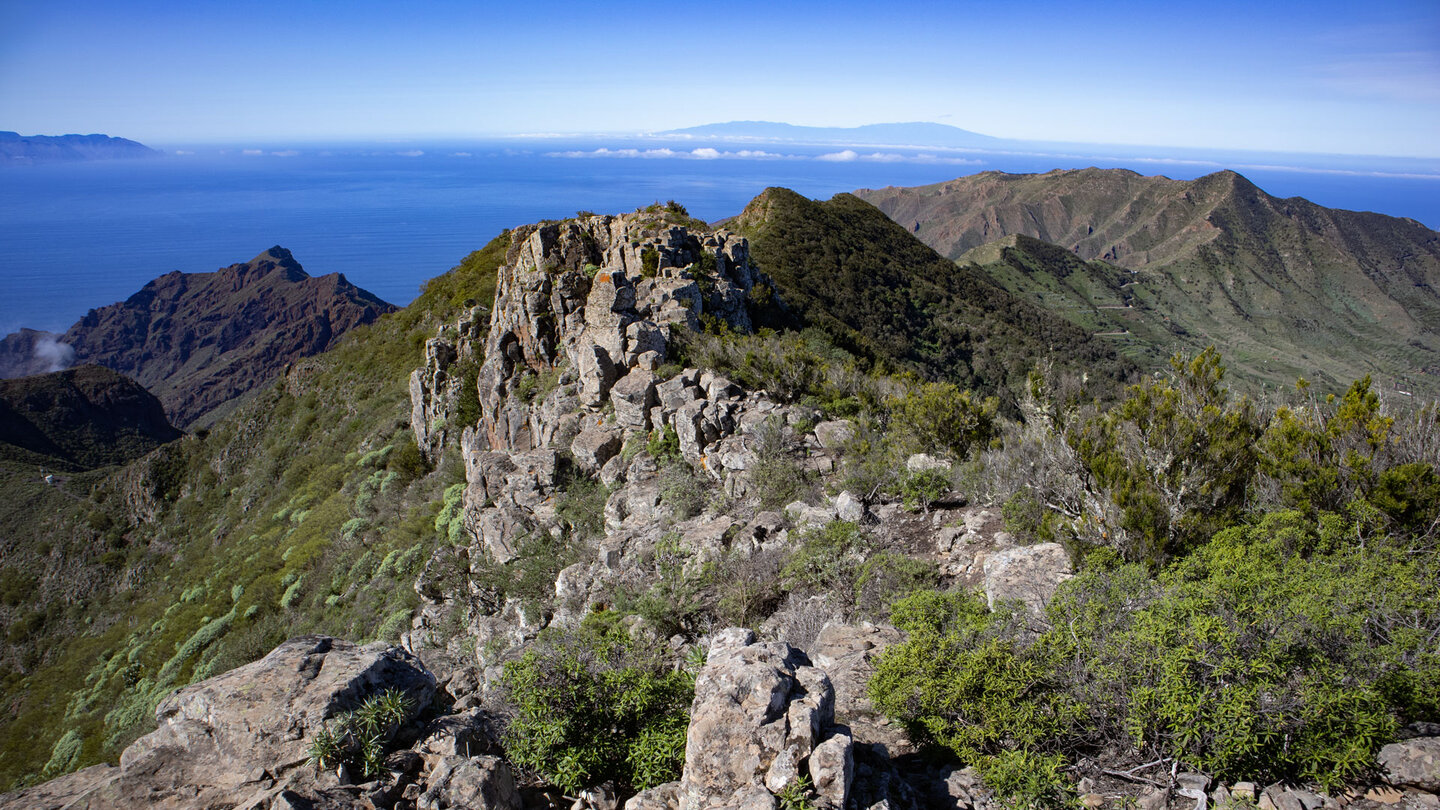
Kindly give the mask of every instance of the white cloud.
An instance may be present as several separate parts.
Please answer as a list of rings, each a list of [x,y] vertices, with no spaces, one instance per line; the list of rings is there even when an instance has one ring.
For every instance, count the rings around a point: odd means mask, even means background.
[[[248,156],[258,156],[264,154],[263,150],[253,149],[245,149],[247,150],[242,150],[241,154]]]
[[[299,156],[301,153],[297,150],[284,150],[282,151],[277,151],[270,153],[273,155],[279,157],[292,157]]]
[[[394,153],[398,156],[405,157],[420,157],[426,153],[422,150],[410,150],[406,151],[402,151]]]
[[[697,148],[691,151],[691,155],[697,158],[706,159],[717,159],[721,157],[721,153],[717,149],[707,147]]]
[[[982,165],[984,160],[954,157],[943,157],[930,153],[919,153],[911,155],[892,152],[875,152],[863,154],[850,149],[816,156],[815,160],[830,162],[858,162],[942,164],[951,165]]]
[[[37,359],[45,362],[47,372],[53,372],[68,369],[74,363],[75,350],[67,344],[61,343],[52,336],[47,335],[35,343],[33,349],[34,354]]]

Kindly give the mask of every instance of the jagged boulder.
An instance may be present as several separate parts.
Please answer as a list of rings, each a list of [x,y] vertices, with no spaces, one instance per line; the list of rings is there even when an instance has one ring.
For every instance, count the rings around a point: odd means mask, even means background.
[[[1440,792],[1440,737],[1422,737],[1385,745],[1379,752],[1378,762],[1388,781],[1393,785],[1416,788],[1433,792]]]
[[[367,697],[393,687],[407,695],[410,719],[433,700],[436,680],[418,659],[401,649],[380,644],[362,646],[328,637],[306,636],[287,641],[260,660],[177,691],[162,701],[156,711],[159,728],[125,748],[118,767],[99,766],[65,777],[65,781],[6,796],[0,803],[6,809],[80,806],[89,808],[259,806],[309,778],[308,747],[313,734],[330,718],[359,706]]]
[[[802,652],[784,643],[756,643],[753,631],[732,628],[721,632],[713,639],[705,667],[697,679],[691,722],[687,734],[686,759],[677,797],[680,810],[700,810],[723,807],[775,807],[774,795],[805,774],[818,786],[820,777],[825,779],[826,793],[821,798],[832,807],[843,807],[849,785],[849,736],[833,728],[833,691],[826,674],[810,665]],[[818,746],[826,746],[818,761],[814,755]]]
[[[420,810],[446,810],[468,808],[483,808],[487,810],[520,810],[523,804],[510,769],[503,760],[494,756],[483,755],[474,757],[446,756],[429,777],[427,790],[420,796],[417,805]]]
[[[636,368],[612,386],[610,393],[610,401],[614,404],[616,421],[622,426],[632,428],[649,429],[649,411],[658,403],[654,376],[650,371]]]

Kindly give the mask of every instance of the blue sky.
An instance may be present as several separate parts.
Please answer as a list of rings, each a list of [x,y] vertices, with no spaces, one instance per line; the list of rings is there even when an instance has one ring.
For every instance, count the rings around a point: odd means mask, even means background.
[[[1283,3],[1001,2],[733,2],[698,5],[672,2],[305,2],[87,2],[0,0],[0,128],[31,134],[106,132],[161,145],[206,141],[467,137],[501,134],[649,131],[745,118],[825,126],[928,120],[1010,138],[1429,157],[1440,156],[1440,5],[1435,0]]]

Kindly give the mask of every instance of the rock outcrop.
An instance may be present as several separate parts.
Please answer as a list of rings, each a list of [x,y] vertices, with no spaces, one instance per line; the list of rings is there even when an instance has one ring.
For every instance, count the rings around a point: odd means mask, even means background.
[[[1417,788],[1432,792],[1440,792],[1440,737],[1423,737],[1390,744],[1383,747],[1378,756],[1379,764],[1389,782],[1396,786]]]
[[[433,457],[458,432],[466,474],[463,523],[472,567],[514,560],[525,537],[566,531],[553,500],[563,481],[574,476],[598,477],[612,492],[605,508],[606,535],[597,558],[566,569],[557,583],[560,619],[578,618],[590,607],[608,602],[610,589],[646,574],[634,566],[660,539],[660,518],[677,523],[687,549],[712,560],[729,547],[742,523],[715,515],[679,514],[661,498],[661,470],[651,456],[632,452],[654,435],[671,434],[681,458],[732,496],[745,493],[745,471],[754,457],[754,435],[768,423],[782,427],[804,421],[812,412],[774,402],[760,392],[747,392],[720,375],[666,365],[678,335],[710,323],[741,333],[751,331],[746,295],[762,278],[749,263],[747,241],[726,231],[696,231],[642,211],[621,216],[596,216],[517,229],[498,279],[494,305],[482,346],[473,316],[426,344],[425,365],[411,377],[412,425],[422,450]],[[439,621],[453,597],[423,583],[418,587],[432,607],[423,610],[409,641],[416,649],[454,645],[436,633]],[[522,604],[494,606],[509,643],[520,643],[555,617],[522,615]],[[467,357],[483,359],[475,375],[479,409],[476,424],[457,424],[454,400],[472,393],[456,386]],[[497,629],[492,618],[472,617],[470,627],[504,648],[485,626]]]
[[[417,659],[400,649],[380,645],[360,646],[326,637],[308,636],[287,641],[258,661],[180,690],[161,701],[156,711],[159,728],[126,747],[118,766],[97,766],[3,798],[0,808],[86,807],[91,808],[171,807],[176,808],[271,807],[285,794],[315,794],[341,786],[335,777],[307,765],[314,736],[342,712],[357,709],[368,697],[392,688],[406,696],[406,723],[431,702],[435,691],[435,679]],[[342,804],[339,796],[331,796],[331,806],[362,806],[357,790],[351,803]]]
[[[757,643],[753,631],[731,628],[713,637],[707,661],[697,680],[681,780],[637,795],[626,804],[627,809],[713,810],[717,808],[776,808],[776,794],[795,788],[804,779],[814,788],[819,806],[844,809],[853,778],[852,742],[847,728],[834,725],[834,695],[828,676],[810,664],[802,652],[781,642]]]

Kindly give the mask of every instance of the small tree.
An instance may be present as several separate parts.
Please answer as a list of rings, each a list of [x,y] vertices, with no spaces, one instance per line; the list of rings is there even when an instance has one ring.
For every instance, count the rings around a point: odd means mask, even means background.
[[[683,764],[689,709],[694,693],[694,675],[673,666],[663,645],[632,637],[614,614],[603,612],[589,615],[577,631],[547,630],[519,660],[507,663],[501,680],[514,713],[503,738],[509,760],[571,793],[613,778],[623,790],[638,791],[678,778]]]
[[[1115,410],[1096,416],[1074,430],[1068,438],[1090,475],[1092,485],[1105,492],[1119,512],[1120,549],[1128,558],[1157,562],[1190,549],[1238,519],[1257,468],[1256,442],[1263,428],[1249,399],[1231,400],[1228,390],[1221,385],[1225,370],[1213,346],[1190,360],[1177,353],[1171,360],[1172,378],[1130,388],[1126,400]]]
[[[998,408],[998,400],[992,397],[980,400],[951,383],[927,383],[889,401],[891,425],[901,440],[914,452],[941,452],[951,454],[957,459],[964,459],[973,447],[983,447],[994,437],[996,430],[994,418]]]

